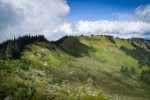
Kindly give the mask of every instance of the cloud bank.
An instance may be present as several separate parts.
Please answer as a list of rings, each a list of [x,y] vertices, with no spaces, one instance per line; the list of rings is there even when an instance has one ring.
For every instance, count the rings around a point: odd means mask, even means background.
[[[87,35],[93,34],[106,35],[112,35],[118,37],[125,38],[140,37],[145,38],[150,38],[150,5],[142,6],[137,7],[135,10],[135,15],[136,15],[138,20],[134,20],[128,19],[128,17],[123,18],[123,20],[117,19],[119,20],[113,21],[105,20],[89,21],[85,21],[81,19],[81,20],[75,23],[72,23],[67,20],[67,17],[70,11],[70,7],[67,5],[66,0],[14,0],[0,0],[0,42],[1,42],[7,39],[20,36],[27,34],[35,35],[38,34],[43,34],[50,40],[54,40],[59,38],[65,35],[82,35],[80,34]]]
[[[111,21],[107,20],[89,21],[82,21],[82,20],[74,24],[69,23],[65,23],[60,26],[57,30],[56,32],[59,32],[64,33],[68,35],[72,34],[73,35],[82,35],[80,34],[87,35],[93,34],[102,35],[112,35],[116,37],[127,38],[139,37],[142,38],[150,38],[150,5],[146,5],[148,6],[139,6],[139,7],[135,9],[135,13],[138,18],[134,18],[139,20],[133,20],[133,21],[129,19],[130,20],[126,19],[126,21],[123,17],[123,20]]]
[[[65,0],[0,0],[0,41],[6,40],[7,39],[12,38],[15,36],[21,36],[27,34],[33,34],[31,35],[39,34],[43,34],[49,39],[53,39],[58,38],[59,35],[62,35],[53,33],[53,30],[57,28],[57,26],[65,21],[68,14],[70,10],[69,6],[67,5]]]
[[[104,20],[100,20],[98,21],[79,21],[78,23],[74,24],[68,23],[68,24],[66,23],[61,25],[59,29],[56,31],[59,32],[64,33],[68,35],[82,35],[80,34],[87,35],[93,34],[102,35],[112,35],[118,37],[125,38],[140,37],[144,38],[148,36],[148,33],[150,33],[150,23],[143,22],[139,21],[112,21]]]

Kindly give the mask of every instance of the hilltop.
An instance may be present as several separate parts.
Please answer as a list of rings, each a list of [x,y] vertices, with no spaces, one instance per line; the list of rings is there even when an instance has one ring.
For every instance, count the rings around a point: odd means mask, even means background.
[[[77,37],[69,36],[71,37],[66,36],[56,41],[50,41],[46,40],[44,36],[40,35],[41,36],[28,36],[20,37],[17,39],[9,40],[0,44],[0,99],[8,98],[37,99],[41,100],[46,99],[51,99],[76,100],[80,99],[87,100],[105,100],[109,96],[116,96],[118,95],[125,98],[132,98],[133,100],[139,98],[150,98],[150,41],[138,38],[130,39],[123,39],[115,38],[111,36],[81,36]]]

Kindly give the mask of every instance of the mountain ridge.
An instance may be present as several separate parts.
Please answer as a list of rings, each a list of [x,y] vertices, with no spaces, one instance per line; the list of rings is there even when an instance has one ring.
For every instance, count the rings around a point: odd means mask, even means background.
[[[58,99],[59,97],[63,99],[75,99],[75,100],[79,98],[84,99],[88,99],[93,98],[93,100],[101,100],[105,99],[106,95],[119,95],[123,97],[141,98],[145,97],[149,98],[150,80],[149,78],[150,74],[149,69],[150,71],[150,41],[142,39],[123,39],[115,38],[111,36],[81,36],[77,37],[73,36],[67,36],[62,38],[57,41],[47,41],[42,35],[30,38],[30,36],[23,36],[27,39],[20,40],[23,47],[20,47],[19,42],[12,42],[15,41],[20,41],[17,39],[6,42],[0,45],[1,56],[0,67],[1,76],[0,93],[1,93],[0,97],[3,98],[10,96],[13,98],[18,97],[22,98],[26,96],[29,99],[49,98]],[[12,56],[16,54],[16,50],[18,50],[19,55],[16,57]],[[10,46],[10,44],[14,44],[14,46]],[[11,85],[13,83],[15,88]],[[30,43],[28,43],[30,39]]]

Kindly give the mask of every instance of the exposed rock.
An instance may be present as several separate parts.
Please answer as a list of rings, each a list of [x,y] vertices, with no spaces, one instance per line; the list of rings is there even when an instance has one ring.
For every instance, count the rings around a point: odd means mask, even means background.
[[[32,71],[37,75],[42,76],[44,77],[46,75],[45,71],[43,71],[35,69],[35,70]]]
[[[12,100],[10,96],[8,96],[3,100]]]

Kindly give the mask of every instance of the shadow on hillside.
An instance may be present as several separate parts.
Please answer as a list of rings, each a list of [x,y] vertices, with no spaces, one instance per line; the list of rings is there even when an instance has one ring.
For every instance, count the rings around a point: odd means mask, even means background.
[[[78,38],[74,37],[70,37],[72,38],[69,37],[67,39],[66,37],[63,41],[62,40],[60,44],[57,44],[58,47],[65,52],[70,55],[76,57],[83,57],[84,55],[88,55],[88,57],[90,52],[94,52],[96,50],[92,47],[90,47],[80,42]]]

